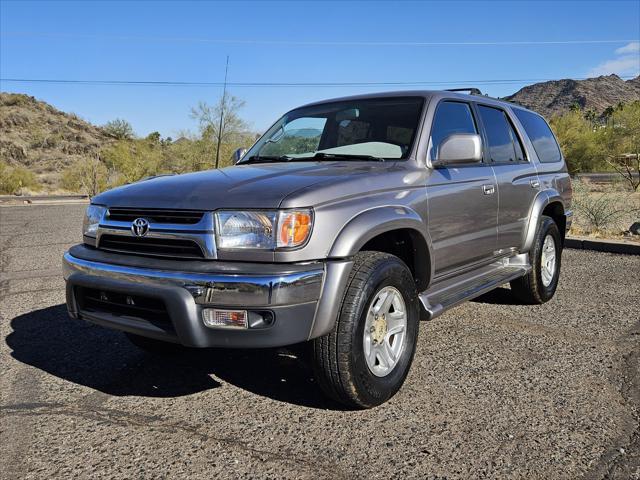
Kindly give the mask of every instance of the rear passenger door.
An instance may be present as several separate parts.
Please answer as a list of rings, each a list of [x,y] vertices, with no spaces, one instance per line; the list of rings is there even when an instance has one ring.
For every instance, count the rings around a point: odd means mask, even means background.
[[[428,209],[428,224],[434,250],[434,264],[436,276],[441,276],[491,259],[496,246],[497,211],[498,203],[494,173],[489,165],[482,162],[474,162],[467,164],[460,164],[444,166],[432,169],[427,181]],[[470,103],[456,100],[444,100],[438,104],[433,119],[430,138],[429,157],[435,159],[438,147],[452,133],[479,133],[479,129]]]
[[[531,205],[540,188],[540,184],[535,166],[526,156],[522,141],[507,110],[491,105],[478,104],[476,105],[483,128],[484,142],[486,150],[485,156],[493,169],[498,185],[498,234],[496,255],[502,255],[519,250],[522,244],[524,229],[526,228]]]

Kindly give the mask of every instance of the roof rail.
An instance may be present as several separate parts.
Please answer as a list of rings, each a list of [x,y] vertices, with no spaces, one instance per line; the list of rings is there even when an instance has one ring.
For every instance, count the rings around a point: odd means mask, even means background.
[[[477,88],[473,87],[469,88],[462,88],[446,89],[446,91],[455,92],[469,92],[470,95],[483,95],[481,91]]]

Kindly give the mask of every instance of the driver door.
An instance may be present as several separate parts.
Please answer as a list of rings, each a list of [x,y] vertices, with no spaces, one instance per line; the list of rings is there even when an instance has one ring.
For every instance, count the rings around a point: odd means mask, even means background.
[[[482,162],[474,162],[467,164],[447,165],[432,169],[427,181],[428,211],[428,228],[433,243],[435,275],[440,276],[493,259],[497,243],[497,220],[498,204],[497,183],[491,166]],[[431,132],[429,154],[434,160],[439,145],[452,133],[480,133],[471,105],[462,101],[445,100],[438,105],[434,117]]]

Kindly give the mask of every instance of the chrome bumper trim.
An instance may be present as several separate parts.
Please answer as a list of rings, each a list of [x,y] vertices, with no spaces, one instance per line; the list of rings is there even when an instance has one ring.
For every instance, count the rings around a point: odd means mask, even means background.
[[[197,304],[213,304],[223,306],[241,306],[245,307],[291,305],[319,300],[324,274],[324,269],[317,269],[305,272],[291,273],[280,275],[256,275],[212,274],[166,271],[107,264],[78,259],[66,252],[63,258],[63,271],[65,280],[76,274],[142,285],[172,286],[181,287],[190,292]]]

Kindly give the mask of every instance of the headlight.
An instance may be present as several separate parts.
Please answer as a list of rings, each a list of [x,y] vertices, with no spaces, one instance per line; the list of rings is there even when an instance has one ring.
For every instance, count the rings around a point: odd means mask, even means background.
[[[103,217],[106,210],[106,207],[94,205],[90,205],[86,210],[83,223],[83,234],[87,236],[95,238],[98,226]]]
[[[283,211],[222,211],[216,213],[216,241],[218,249],[240,249],[244,248],[270,250],[277,248],[290,248],[297,247],[305,243],[311,233],[313,218],[311,210],[285,210]]]

